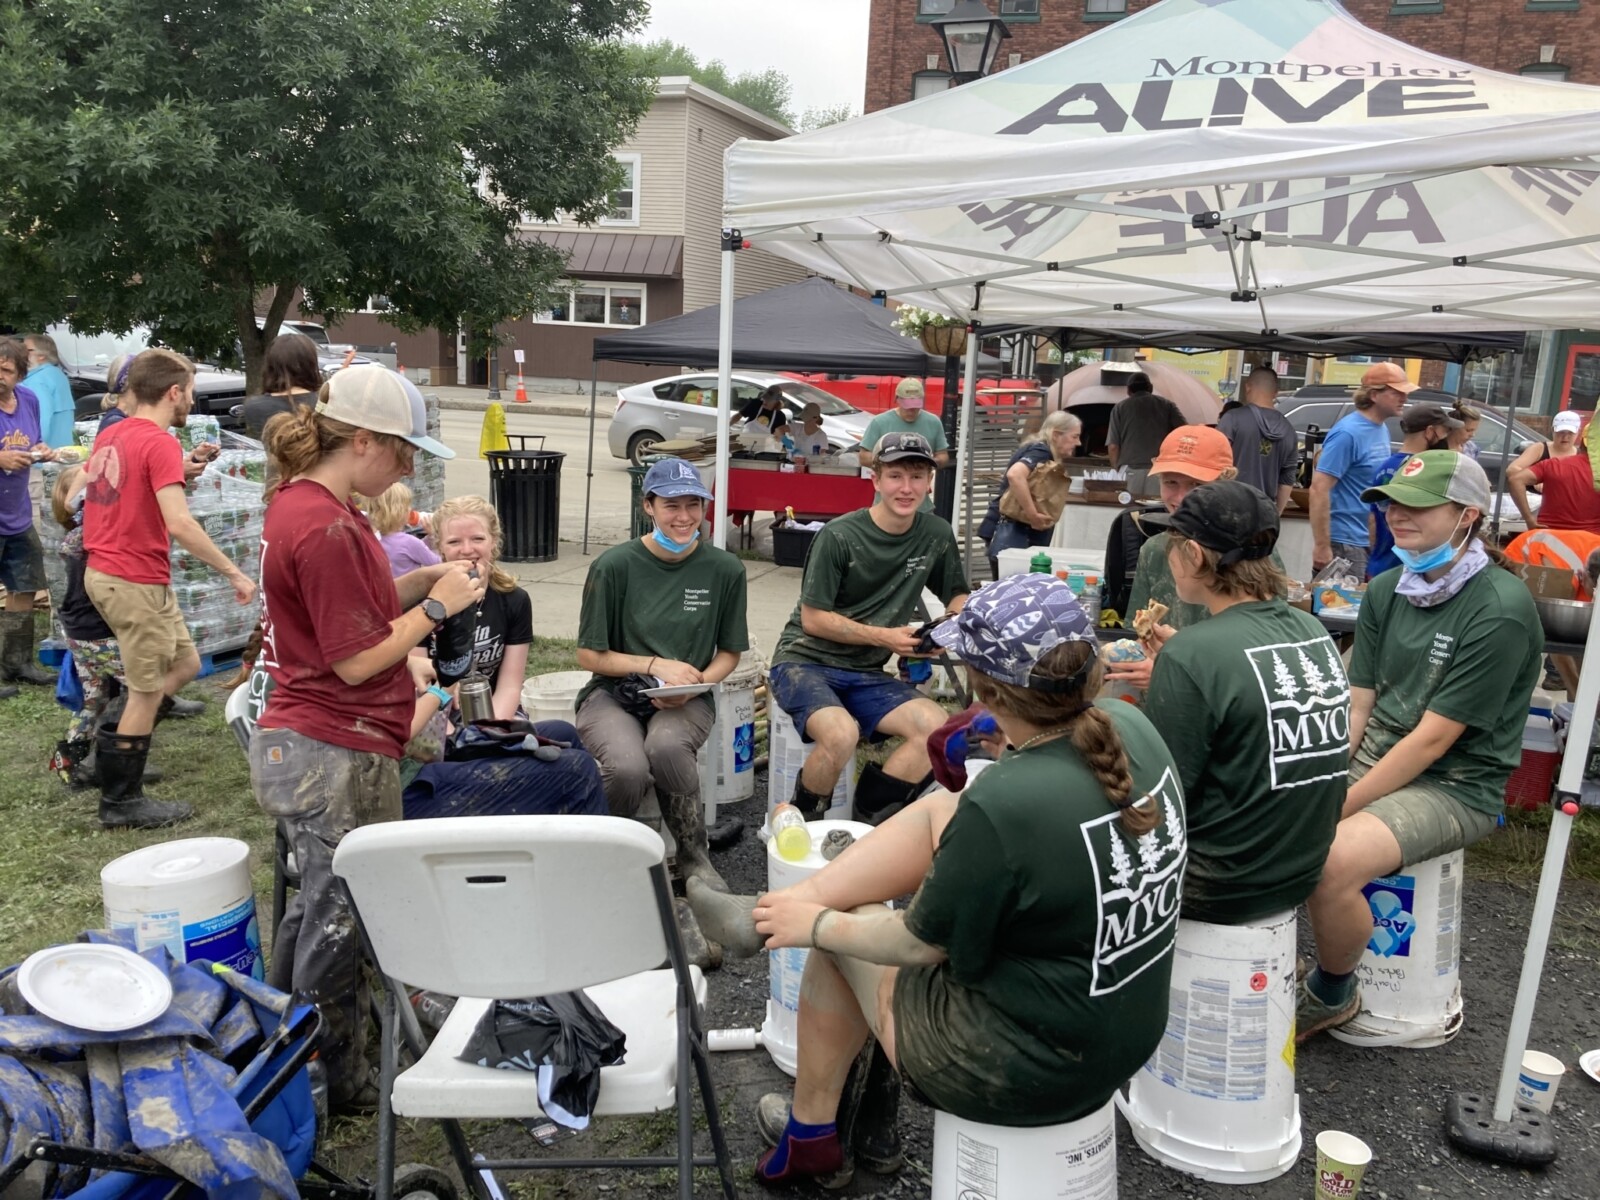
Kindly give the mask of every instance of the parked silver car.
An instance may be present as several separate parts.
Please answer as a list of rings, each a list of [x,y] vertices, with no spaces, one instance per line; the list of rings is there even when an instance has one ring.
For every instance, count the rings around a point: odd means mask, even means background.
[[[607,439],[612,455],[638,463],[661,441],[715,435],[717,415],[717,378],[715,373],[698,372],[620,388]],[[735,415],[748,404],[757,401],[765,389],[775,384],[782,389],[790,419],[798,424],[801,407],[810,402],[817,403],[822,412],[823,428],[834,449],[846,449],[858,444],[872,416],[810,384],[771,372],[735,371],[732,376],[732,410]]]

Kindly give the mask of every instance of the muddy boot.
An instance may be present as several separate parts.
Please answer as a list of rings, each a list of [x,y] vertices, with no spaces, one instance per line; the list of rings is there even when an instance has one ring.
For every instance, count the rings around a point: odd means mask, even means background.
[[[5,700],[17,697],[20,693],[20,688],[13,686],[0,686],[0,700]]]
[[[204,713],[207,708],[204,701],[164,695],[158,708],[156,719],[157,724],[169,717],[180,719],[190,718]]]
[[[863,767],[857,783],[855,798],[855,819],[875,826],[890,818],[914,801],[932,778],[931,774],[920,781],[908,782],[887,775],[877,764],[870,763]]]
[[[78,743],[85,747],[81,763],[75,771],[70,785],[75,789],[87,788],[97,786],[97,756],[94,741]],[[164,778],[163,769],[147,765],[143,769],[141,785],[148,786],[161,782]],[[102,731],[116,732],[117,722],[102,720],[98,727]]]
[[[791,803],[802,815],[806,821],[820,820],[832,803],[832,794],[820,794],[812,791],[805,787],[801,779],[797,776]]]
[[[105,828],[160,828],[181,822],[192,816],[192,808],[188,804],[163,802],[144,797],[142,777],[150,746],[150,736],[121,735],[104,729],[98,735],[96,749],[96,772],[101,791],[98,816]]]
[[[684,899],[680,898],[674,900],[674,910],[688,963],[705,971],[715,970],[721,967],[723,957],[721,946],[707,938],[702,931],[694,912]]]
[[[875,1174],[891,1174],[899,1170],[904,1162],[898,1126],[899,1105],[901,1089],[900,1077],[875,1039],[870,1036],[847,1076],[837,1115],[837,1126],[841,1143],[856,1165]]]
[[[756,897],[735,895],[710,887],[697,878],[690,877],[685,884],[686,899],[705,935],[720,944],[725,953],[737,958],[751,957],[765,948],[765,938],[756,931],[752,914]]]
[[[38,664],[35,645],[35,626],[32,612],[6,612],[0,612],[0,634],[3,638],[3,645],[0,649],[0,680],[43,686],[54,686],[57,681],[56,675],[41,668]]]
[[[676,842],[676,861],[678,873],[685,882],[693,878],[716,891],[727,892],[729,887],[710,861],[708,841],[703,819],[703,802],[700,794],[677,794],[662,792],[660,796],[664,823],[669,827]]]

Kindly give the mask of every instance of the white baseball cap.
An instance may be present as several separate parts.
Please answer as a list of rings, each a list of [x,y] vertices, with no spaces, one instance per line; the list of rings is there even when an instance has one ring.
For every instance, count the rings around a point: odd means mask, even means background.
[[[1554,432],[1579,432],[1582,426],[1582,418],[1579,412],[1568,409],[1557,413],[1552,422]]]
[[[426,408],[423,396],[410,380],[381,364],[350,366],[334,374],[328,383],[326,399],[318,404],[316,411],[325,417],[374,432],[400,437],[417,448],[444,459],[454,459],[455,452],[427,434]]]

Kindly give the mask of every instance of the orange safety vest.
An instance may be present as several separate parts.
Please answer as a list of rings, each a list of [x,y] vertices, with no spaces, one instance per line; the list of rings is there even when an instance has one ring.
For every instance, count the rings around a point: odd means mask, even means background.
[[[1584,531],[1568,530],[1536,529],[1519,534],[1503,551],[1510,560],[1537,566],[1569,569],[1574,575],[1574,596],[1585,600],[1593,598],[1587,586],[1586,564],[1591,553],[1600,549],[1600,535]]]

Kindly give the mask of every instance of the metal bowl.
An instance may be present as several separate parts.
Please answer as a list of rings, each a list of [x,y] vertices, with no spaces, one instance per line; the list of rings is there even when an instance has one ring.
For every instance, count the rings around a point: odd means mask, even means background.
[[[1590,626],[1592,602],[1583,601],[1535,597],[1534,601],[1542,622],[1546,636],[1553,641],[1572,643],[1582,643],[1586,641]]]

